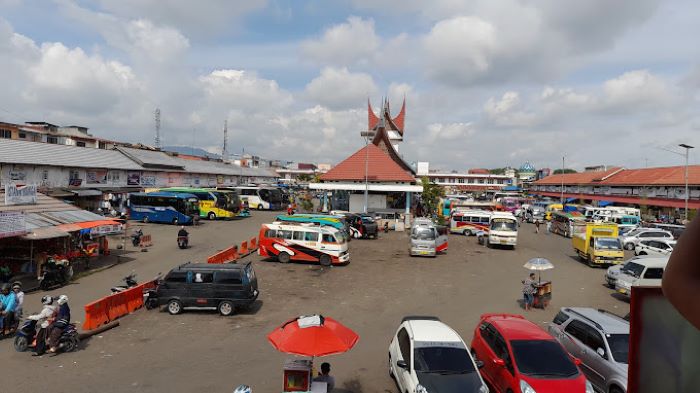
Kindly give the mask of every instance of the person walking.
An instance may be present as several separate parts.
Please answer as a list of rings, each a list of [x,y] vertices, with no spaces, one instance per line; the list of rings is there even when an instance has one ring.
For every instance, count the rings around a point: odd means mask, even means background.
[[[539,232],[540,222],[541,221],[537,220],[535,222],[535,231],[538,235]]]
[[[546,234],[549,234],[551,231],[551,221],[547,221],[546,226]]]
[[[535,277],[535,273],[530,273],[528,277],[522,281],[523,287],[522,291],[524,300],[524,307],[527,312],[532,308],[534,301],[534,295],[536,292],[535,284],[536,285]]]

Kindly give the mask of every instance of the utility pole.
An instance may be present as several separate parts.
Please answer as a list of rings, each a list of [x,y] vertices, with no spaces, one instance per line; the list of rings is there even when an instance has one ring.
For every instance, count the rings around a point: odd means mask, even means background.
[[[156,108],[154,113],[155,121],[155,147],[160,149],[161,147],[161,138],[160,134],[161,122],[161,112],[159,108]]]
[[[695,147],[685,144],[679,144],[679,147],[686,149],[685,152],[685,206],[684,219],[687,225],[688,219],[688,205],[689,195],[688,176],[689,154],[689,150]]]
[[[224,121],[223,134],[223,138],[222,157],[222,161],[226,162],[228,160],[227,141],[227,120]]]

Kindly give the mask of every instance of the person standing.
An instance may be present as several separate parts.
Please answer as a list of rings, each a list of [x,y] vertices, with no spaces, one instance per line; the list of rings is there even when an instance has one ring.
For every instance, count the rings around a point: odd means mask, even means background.
[[[537,220],[535,222],[535,231],[538,235],[539,232],[540,222],[541,221]]]
[[[546,226],[546,234],[549,234],[551,231],[551,221],[547,221]]]
[[[522,281],[523,285],[523,289],[522,289],[524,301],[524,307],[527,312],[532,308],[534,301],[534,295],[536,291],[535,273],[530,273],[528,277]]]
[[[317,377],[312,380],[315,382],[327,382],[327,392],[332,392],[333,388],[334,390],[335,381],[334,377],[330,375],[331,368],[329,362],[325,362],[321,364],[321,371]]]
[[[13,291],[10,290],[10,285],[6,283],[2,285],[0,296],[0,337],[3,337],[10,332],[11,329],[17,302],[16,295]]]

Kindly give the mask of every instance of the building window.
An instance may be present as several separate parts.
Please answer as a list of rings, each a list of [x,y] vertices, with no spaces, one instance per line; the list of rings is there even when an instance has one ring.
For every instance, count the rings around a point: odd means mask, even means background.
[[[479,179],[478,182],[480,184],[484,184],[484,179]]]
[[[0,129],[0,138],[10,139],[11,137],[11,131],[6,129]]]
[[[42,177],[43,181],[47,181],[49,177],[49,173],[47,169],[44,169],[42,173]]]
[[[84,147],[86,146],[85,142],[81,141],[77,141],[76,144],[76,146],[80,147]]]
[[[18,137],[21,139],[26,139],[26,135],[27,137],[26,133],[22,132],[19,132]]]
[[[464,183],[464,180],[466,179],[460,178],[459,181],[459,183]]]
[[[47,139],[47,143],[54,144],[58,144],[58,137],[52,136],[48,136]]]

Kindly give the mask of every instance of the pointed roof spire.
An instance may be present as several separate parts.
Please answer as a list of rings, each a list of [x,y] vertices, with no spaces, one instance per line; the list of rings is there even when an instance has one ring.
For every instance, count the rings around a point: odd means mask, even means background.
[[[405,111],[406,99],[404,94],[403,103],[400,112],[396,117],[392,119],[393,123],[396,125],[399,130],[399,134],[403,135],[405,116]]]
[[[374,112],[371,106],[370,100],[368,97],[368,130],[370,130],[374,129],[379,121],[379,119]]]

